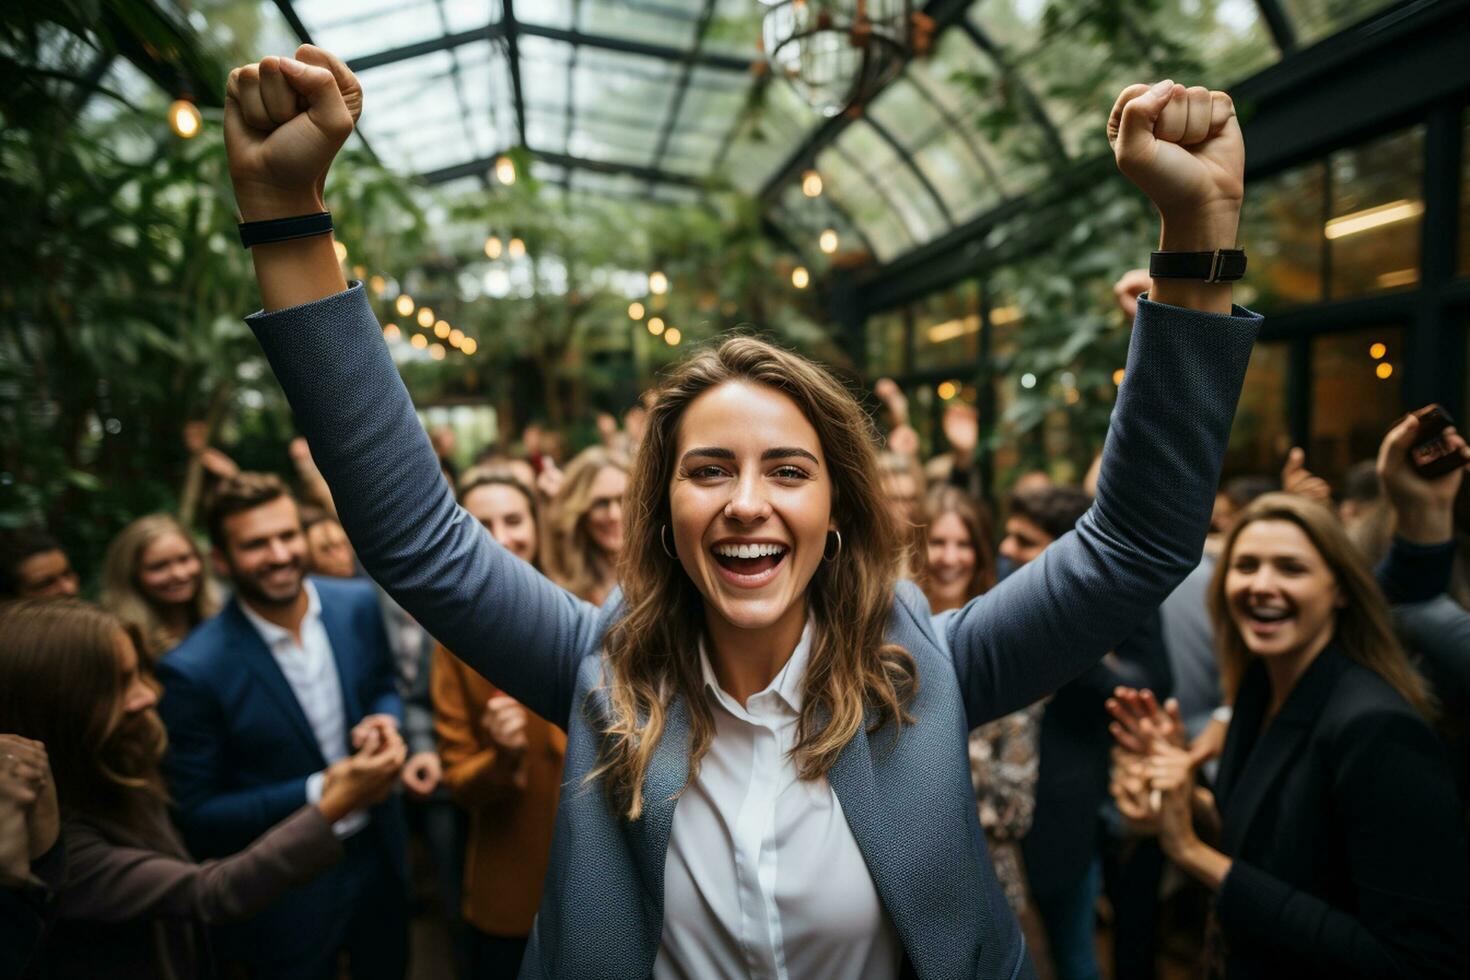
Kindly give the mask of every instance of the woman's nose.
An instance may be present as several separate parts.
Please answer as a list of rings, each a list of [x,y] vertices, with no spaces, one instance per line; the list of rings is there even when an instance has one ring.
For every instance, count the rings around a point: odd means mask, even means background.
[[[745,523],[762,518],[768,514],[768,503],[760,481],[753,477],[737,480],[733,488],[731,497],[726,509],[726,515],[732,519]]]

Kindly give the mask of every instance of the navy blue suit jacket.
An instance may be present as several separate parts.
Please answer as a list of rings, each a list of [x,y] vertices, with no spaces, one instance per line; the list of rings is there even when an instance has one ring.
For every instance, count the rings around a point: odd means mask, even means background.
[[[202,859],[235,853],[306,803],[306,779],[328,766],[300,704],[270,651],[235,599],[160,660],[156,673],[164,688],[159,708],[170,738],[163,769],[176,807],[175,817],[194,857]],[[321,615],[333,652],[344,700],[344,750],[348,730],[368,714],[388,713],[402,721],[403,710],[375,590],[362,581],[312,578],[321,600]],[[343,912],[332,899],[339,868],[289,893],[245,928],[255,941],[280,946],[282,933],[325,938]],[[395,796],[372,811],[370,826],[359,833],[372,836],[394,866],[406,877],[406,831],[400,802]],[[349,849],[348,864],[361,852]]]

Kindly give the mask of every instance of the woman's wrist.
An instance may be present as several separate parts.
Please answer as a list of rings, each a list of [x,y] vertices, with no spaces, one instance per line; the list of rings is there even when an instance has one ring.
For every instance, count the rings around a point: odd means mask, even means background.
[[[1222,202],[1192,211],[1180,213],[1161,213],[1160,251],[1197,252],[1236,248],[1240,210],[1240,202]],[[1202,280],[1170,279],[1154,279],[1149,298],[1155,302],[1207,312],[1229,314],[1232,308],[1232,291],[1230,283],[1207,283]]]
[[[322,197],[314,188],[300,189],[290,189],[235,185],[236,202],[243,222],[265,221],[318,213],[326,210]]]
[[[1173,847],[1165,847],[1166,854],[1183,870],[1215,892],[1219,891],[1231,867],[1231,860],[1222,853],[1196,838],[1191,838]]]
[[[1417,505],[1403,505],[1394,500],[1395,535],[1414,544],[1427,545],[1439,545],[1450,541],[1453,536],[1453,511],[1448,507],[1441,507],[1431,503],[1421,503]]]

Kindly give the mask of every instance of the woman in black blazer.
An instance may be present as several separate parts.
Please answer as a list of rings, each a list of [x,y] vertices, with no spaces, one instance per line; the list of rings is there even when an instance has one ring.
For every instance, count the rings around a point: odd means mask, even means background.
[[[1193,781],[1197,758],[1165,738],[1153,738],[1147,758],[1124,759],[1115,775],[1113,793],[1125,815],[1156,831],[1169,858],[1216,893],[1206,946],[1207,974],[1231,977],[1465,977],[1470,972],[1470,871],[1455,788],[1443,749],[1429,727],[1430,700],[1392,633],[1387,603],[1332,514],[1319,504],[1288,494],[1269,494],[1247,508],[1232,531],[1212,586],[1211,599],[1226,690],[1234,696],[1234,710],[1213,795]],[[1415,480],[1421,519],[1452,499],[1458,473],[1431,484],[1401,472],[1388,477]],[[1406,440],[1411,431],[1400,426],[1387,442]]]

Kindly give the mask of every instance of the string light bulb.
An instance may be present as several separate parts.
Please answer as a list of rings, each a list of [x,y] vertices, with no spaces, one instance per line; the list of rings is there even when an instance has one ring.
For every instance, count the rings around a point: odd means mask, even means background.
[[[645,313],[645,308],[643,304],[635,301],[630,304],[628,308],[628,314],[631,319],[636,321],[642,319]]]
[[[484,245],[484,253],[489,259],[494,260],[500,258],[503,251],[503,244],[498,236],[492,235],[486,238]]]
[[[791,276],[791,281],[794,287],[798,289],[806,289],[810,283],[810,275],[807,269],[803,266],[796,266],[793,270]]]
[[[666,330],[663,336],[666,343],[670,346],[674,346],[678,345],[681,339],[681,333],[678,328],[671,327]]]
[[[465,338],[464,332],[456,328],[451,330],[447,339],[452,347],[460,348]]]
[[[439,319],[434,326],[434,332],[436,336],[441,339],[447,338],[450,334],[452,330],[451,326],[445,320]]]
[[[944,381],[937,386],[936,392],[941,399],[946,401],[954,399],[958,393],[958,386],[952,381]]]
[[[414,311],[414,302],[411,296],[407,294],[402,294],[396,299],[395,308],[398,314],[402,316],[408,316]]]
[[[478,346],[477,341],[473,338],[466,337],[462,342],[459,349],[467,356],[472,355],[476,352]]]
[[[803,194],[809,198],[816,198],[822,194],[824,187],[823,180],[819,172],[813,169],[809,169],[803,173],[801,185]]]
[[[509,240],[507,248],[508,255],[513,259],[523,258],[526,253],[526,246],[523,240],[518,237],[514,237]]]
[[[649,292],[655,295],[662,295],[666,294],[669,288],[669,281],[667,276],[661,271],[655,270],[649,274],[648,281]]]
[[[833,254],[838,250],[839,244],[839,237],[837,233],[834,229],[828,228],[821,233],[819,237],[819,247],[822,252],[829,255]]]
[[[429,348],[429,353],[431,358],[436,361],[445,359],[446,354],[446,348],[442,345],[438,343],[434,343]]]
[[[391,342],[401,339],[401,330],[396,323],[390,323],[383,328],[383,332],[385,339]]]
[[[182,139],[191,139],[198,135],[202,128],[202,117],[196,105],[189,98],[179,98],[170,105],[167,114],[169,124],[173,132]]]
[[[659,336],[665,331],[665,324],[663,319],[657,316],[649,318],[647,324],[647,328],[652,335]]]
[[[416,333],[410,337],[410,342],[413,347],[421,350],[427,347],[428,342],[424,335]]]
[[[428,329],[434,324],[435,318],[433,310],[428,307],[424,307],[419,310],[417,317],[418,324],[423,328]]]
[[[1376,366],[1375,373],[1378,378],[1385,380],[1392,376],[1394,370],[1392,364],[1385,361],[1381,361]]]
[[[375,295],[380,295],[386,290],[386,281],[382,275],[373,275],[370,280],[369,285]]]
[[[1381,342],[1375,342],[1370,347],[1370,356],[1375,360],[1380,360],[1386,356],[1387,348],[1385,344]]]
[[[494,169],[497,180],[503,184],[509,186],[514,184],[517,176],[514,163],[507,155],[502,155],[496,159]]]

